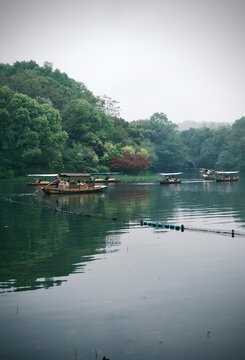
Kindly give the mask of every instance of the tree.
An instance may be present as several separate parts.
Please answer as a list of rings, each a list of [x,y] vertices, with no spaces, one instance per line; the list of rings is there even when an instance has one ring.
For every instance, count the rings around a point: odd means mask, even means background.
[[[245,168],[245,117],[243,117],[238,120],[236,120],[232,126],[230,135],[228,140],[229,148],[230,151],[240,170],[244,170]]]
[[[233,170],[233,169],[238,167],[238,163],[237,159],[234,159],[234,157],[230,150],[225,150],[221,152],[220,152],[218,156],[218,158],[216,162],[216,167],[217,169],[228,170]]]
[[[151,116],[149,120],[143,120],[135,121],[131,124],[141,131],[144,138],[142,144],[149,154],[149,159],[151,162],[151,169],[155,171],[179,170],[179,169],[183,168],[186,161],[186,149],[180,139],[179,134],[177,131],[177,126],[168,120],[166,115],[162,113],[156,113]]]
[[[228,146],[228,140],[230,132],[230,128],[228,126],[224,126],[217,129],[212,129],[204,127],[199,129],[191,129],[181,132],[180,136],[182,141],[188,150],[188,157],[189,161],[193,163],[196,167],[207,168],[214,168],[217,166],[218,158],[220,153],[227,150]]]
[[[15,93],[5,86],[0,91],[0,122],[2,126],[1,139],[1,158],[4,159],[4,167],[8,170],[14,170],[16,174],[22,174],[27,168],[38,169],[44,167],[52,169],[55,167],[57,168],[62,166],[62,160],[61,151],[67,139],[67,133],[62,130],[60,114],[48,104],[40,105],[34,100],[25,95],[21,94]]]
[[[116,171],[121,171],[127,173],[136,173],[142,171],[144,171],[151,165],[149,160],[144,157],[140,155],[125,155],[121,157],[117,157],[112,155],[111,158],[110,169]]]
[[[69,135],[70,139],[74,140],[78,140],[84,142],[88,142],[92,141],[91,138],[91,134],[97,132],[101,125],[101,119],[100,114],[93,106],[83,99],[74,100],[67,105],[62,113],[63,121],[63,127]]]
[[[111,116],[120,117],[120,111],[119,102],[105,95],[102,96],[104,97],[99,97],[97,102],[96,106],[99,110],[103,112],[107,115]]]

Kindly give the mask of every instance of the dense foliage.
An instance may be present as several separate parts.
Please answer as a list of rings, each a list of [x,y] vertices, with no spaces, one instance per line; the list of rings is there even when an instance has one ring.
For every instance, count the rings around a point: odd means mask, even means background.
[[[180,132],[164,113],[155,113],[148,119],[134,121],[130,123],[120,117],[120,110],[117,102],[106,96],[102,97],[95,96],[83,83],[75,81],[57,69],[53,70],[52,64],[46,61],[42,67],[33,61],[25,62],[17,62],[12,65],[0,63],[0,177],[23,174],[32,171],[58,171],[62,170],[71,171],[106,172],[113,170],[119,170],[128,173],[133,173],[147,169],[153,172],[171,171],[202,167],[211,168],[234,169],[245,169],[245,117],[234,122],[233,126],[225,126],[215,129],[206,128],[192,129]]]
[[[110,168],[113,170],[121,172],[136,173],[141,171],[145,171],[151,164],[149,160],[144,157],[140,155],[124,155],[121,157],[117,157],[112,155],[111,158]]]
[[[20,174],[30,168],[38,170],[45,168],[53,169],[62,166],[62,158],[61,151],[68,137],[66,132],[62,128],[59,112],[48,104],[40,105],[34,100],[23,94],[13,92],[7,87],[0,88],[0,126],[1,130],[0,135],[0,169],[2,176],[10,175],[12,170]]]
[[[152,165],[152,170],[157,171],[171,171],[180,169],[185,167],[186,159],[186,150],[187,150],[181,141],[177,130],[177,126],[168,120],[165,114],[161,113],[156,113],[151,116],[149,120],[143,120],[135,121],[131,124],[133,125],[142,132],[144,141],[143,139],[142,144],[149,152]]]

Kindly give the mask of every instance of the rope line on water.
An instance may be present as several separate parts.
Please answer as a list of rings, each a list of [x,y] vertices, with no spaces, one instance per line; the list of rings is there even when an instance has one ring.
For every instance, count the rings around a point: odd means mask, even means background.
[[[244,232],[235,231],[234,229],[230,230],[207,229],[202,228],[186,227],[183,225],[176,225],[172,224],[148,221],[145,221],[141,220],[141,226],[147,225],[148,226],[156,228],[162,228],[174,230],[184,232],[185,230],[190,231],[202,232],[219,234],[233,236],[231,237],[237,236],[241,236],[245,237],[245,232],[243,233]]]
[[[224,235],[228,235],[234,237],[235,235],[245,237],[245,232],[235,231],[234,229],[230,230],[208,229],[191,227],[187,227],[183,225],[177,225],[159,222],[141,220],[140,223],[141,227],[147,226],[160,229],[164,229],[180,231],[182,232],[187,231],[204,232]],[[74,215],[105,220],[115,221],[124,223],[128,221],[121,219],[115,216],[109,217],[79,212],[60,209],[46,205],[39,204],[32,202],[26,202],[15,200],[11,197],[6,197],[6,195],[0,195],[0,199],[4,201],[8,201],[10,203],[14,203],[22,205],[28,205],[32,207],[49,209],[56,212],[61,214]]]
[[[8,197],[1,195],[0,194],[0,199],[6,201],[10,203],[14,203],[27,206],[27,205],[32,207],[39,208],[50,209],[48,210],[54,211],[61,214],[74,215],[86,217],[90,217],[105,220],[109,220],[125,222],[126,221],[122,219],[118,219],[115,215],[114,217],[109,217],[98,215],[93,215],[88,213],[84,213],[75,211],[71,211],[62,209],[57,209],[56,207],[52,207],[47,205],[38,204],[34,202],[27,202],[16,200],[15,201],[12,197]]]

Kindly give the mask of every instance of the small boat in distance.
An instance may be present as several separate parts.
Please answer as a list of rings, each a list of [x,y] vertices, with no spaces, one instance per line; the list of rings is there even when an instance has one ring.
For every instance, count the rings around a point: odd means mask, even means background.
[[[42,190],[45,194],[63,194],[86,193],[95,193],[104,191],[108,187],[105,185],[95,185],[95,183],[91,181],[91,174],[83,173],[61,173],[56,179],[49,184],[43,187]],[[55,181],[55,187],[54,183]]]
[[[238,171],[216,171],[217,176],[216,181],[219,182],[226,182],[237,181],[239,180],[239,176],[236,175],[240,172]]]
[[[215,180],[215,170],[211,169],[202,169],[201,171],[201,175],[204,181],[205,180]]]
[[[93,178],[91,181],[95,183],[117,183],[122,182],[122,179],[117,178],[113,177],[110,176],[113,175],[117,175],[121,173],[113,172],[115,173],[92,173],[90,174],[94,177]],[[105,176],[105,178],[100,177],[102,176]]]
[[[122,179],[110,178],[101,179],[103,178],[97,178],[93,180],[92,181],[92,182],[97,183],[117,183],[122,182]]]
[[[184,173],[182,172],[177,172],[175,173],[160,173],[161,177],[162,175],[162,180],[160,180],[160,184],[177,184],[181,183],[181,178],[178,176]]]
[[[43,186],[47,185],[52,181],[48,179],[54,178],[58,175],[56,174],[29,174],[26,176],[31,177],[35,179],[32,181],[27,183],[27,185],[38,186]]]

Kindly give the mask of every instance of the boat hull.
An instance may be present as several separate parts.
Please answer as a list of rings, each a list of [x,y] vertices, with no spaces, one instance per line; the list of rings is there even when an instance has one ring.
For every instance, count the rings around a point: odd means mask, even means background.
[[[215,180],[218,182],[227,182],[238,181],[239,179],[239,177],[235,177],[231,178],[219,178]]]
[[[96,179],[91,182],[96,183],[101,183],[105,184],[110,183],[117,183],[122,182],[122,179],[107,179],[109,180],[101,179]]]
[[[215,175],[202,175],[203,180],[215,180]]]
[[[45,187],[42,189],[44,193],[49,195],[52,194],[78,194],[96,193],[104,191],[107,187],[106,185],[90,187],[86,186],[81,186],[77,185],[75,186],[71,186],[67,188],[58,188],[50,186],[46,187]]]
[[[178,179],[173,181],[169,180],[164,180],[160,181],[160,184],[180,184],[181,182],[182,181]]]
[[[47,185],[51,182],[47,181],[42,181],[44,182],[31,182],[27,183],[27,185],[32,186],[38,186],[38,187]]]

